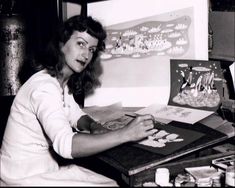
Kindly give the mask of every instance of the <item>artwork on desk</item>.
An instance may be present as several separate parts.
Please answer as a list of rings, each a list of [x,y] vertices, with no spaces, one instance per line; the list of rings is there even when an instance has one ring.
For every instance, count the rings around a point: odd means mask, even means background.
[[[132,118],[124,115],[122,116],[117,118],[106,122],[103,124],[101,125],[104,127],[110,130],[114,130],[119,129],[125,126],[131,121],[134,119]]]
[[[137,114],[141,115],[146,114],[150,114],[154,116],[156,120],[164,123],[165,120],[172,121],[185,122],[183,123],[193,124],[205,118],[214,113],[213,111],[209,111],[196,109],[183,107],[178,106],[168,105],[153,104],[149,106],[141,109],[135,112]]]
[[[155,124],[156,133],[153,135],[148,137],[148,138],[138,142],[138,144],[135,144],[135,146],[148,150],[152,152],[157,153],[163,155],[168,155],[175,152],[176,151],[199,139],[203,136],[204,136],[204,134],[193,130],[185,129],[169,125],[163,125],[157,124],[156,126]]]
[[[223,94],[223,83],[222,70],[219,61],[209,61],[193,60],[189,60],[171,59],[171,89],[169,103],[167,104],[171,105],[199,109],[203,110],[216,111],[221,103],[221,101]]]
[[[106,106],[93,106],[88,108],[84,108],[83,111],[96,121],[103,125],[104,124],[107,122],[109,122],[117,119],[123,116],[124,116],[124,111],[123,113],[122,104],[120,103],[116,103]]]

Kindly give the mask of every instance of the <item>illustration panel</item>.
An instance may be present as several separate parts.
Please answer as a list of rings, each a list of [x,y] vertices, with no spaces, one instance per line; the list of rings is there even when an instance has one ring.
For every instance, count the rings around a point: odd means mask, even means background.
[[[143,58],[154,55],[165,55],[173,57],[181,56],[188,50],[189,46],[188,30],[192,19],[188,16],[183,16],[174,20],[162,22],[158,21],[147,21],[129,28],[121,29],[107,29],[106,51],[102,54],[101,59],[105,60],[124,57],[131,58]],[[152,19],[155,20],[154,16]]]
[[[177,60],[171,59],[171,90],[169,102],[169,106],[170,105],[193,108],[204,110],[212,111],[216,111],[220,105],[223,94],[223,87],[222,82],[223,84],[222,70],[220,66],[220,61],[211,61],[189,60]]]
[[[105,51],[101,56],[101,61],[103,69],[103,73],[101,77],[102,87],[104,88],[117,87],[155,87],[165,85],[165,86],[169,85],[170,62],[169,59],[174,58],[195,58],[193,23],[193,8],[187,8],[171,12],[131,21],[113,25],[106,27],[107,33],[106,47]]]

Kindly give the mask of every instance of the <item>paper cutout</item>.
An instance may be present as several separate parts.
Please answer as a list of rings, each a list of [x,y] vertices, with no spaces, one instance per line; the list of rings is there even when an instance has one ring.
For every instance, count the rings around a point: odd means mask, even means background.
[[[205,134],[195,131],[181,128],[173,126],[169,124],[163,125],[159,124],[155,124],[155,129],[159,131],[152,136],[150,136],[146,139],[139,142],[135,146],[148,150],[152,152],[164,155],[168,155],[172,153],[197,140],[203,136]]]

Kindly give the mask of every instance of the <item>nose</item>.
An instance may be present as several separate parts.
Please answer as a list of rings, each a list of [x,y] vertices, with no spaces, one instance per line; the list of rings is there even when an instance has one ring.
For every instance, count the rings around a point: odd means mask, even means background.
[[[82,53],[82,57],[87,61],[89,57],[89,50],[88,49],[84,49]]]

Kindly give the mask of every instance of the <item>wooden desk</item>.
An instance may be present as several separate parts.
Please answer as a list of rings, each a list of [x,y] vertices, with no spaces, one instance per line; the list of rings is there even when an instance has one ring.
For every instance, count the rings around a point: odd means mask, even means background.
[[[207,149],[183,156],[168,162],[158,165],[152,167],[144,170],[135,174],[128,174],[122,169],[123,170],[120,169],[125,167],[121,164],[117,164],[118,162],[106,157],[102,156],[97,156],[97,159],[101,160],[103,162],[101,163],[96,160],[95,164],[99,164],[99,168],[102,168],[102,171],[99,170],[98,172],[115,179],[119,182],[121,186],[140,187],[142,186],[144,182],[154,182],[155,178],[155,172],[157,168],[168,168],[170,172],[171,178],[175,177],[180,173],[185,173],[184,169],[187,167],[208,166],[211,165],[212,160],[218,158],[227,156],[233,154],[235,154],[235,150],[227,151],[222,153],[215,151],[211,148],[207,148]],[[98,169],[94,169],[92,170],[96,170]]]
[[[96,157],[107,164],[115,170],[121,175],[121,179],[129,186],[142,186],[142,183],[148,181],[154,181],[154,176],[156,168],[163,167],[168,167],[172,175],[174,175],[183,171],[185,167],[199,166],[206,165],[210,165],[212,159],[231,154],[231,152],[227,152],[223,153],[209,155],[201,158],[197,158],[198,152],[212,147],[221,143],[231,138],[231,136],[226,134],[227,129],[220,130],[222,125],[219,126],[215,125],[216,128],[219,128],[219,131],[208,126],[202,125],[200,123],[196,125],[188,125],[187,128],[191,130],[196,130],[206,134],[202,138],[167,156],[163,156],[140,148],[133,146],[133,144],[124,144],[99,154]],[[175,125],[179,127],[182,125],[180,123]]]
[[[168,168],[170,172],[171,179],[174,179],[177,175],[181,173],[181,174],[185,172],[184,169],[188,167],[207,166],[211,165],[211,161],[214,159],[227,156],[235,153],[235,152],[230,151],[232,152],[221,153],[208,155],[209,156],[199,157],[192,157],[192,159],[186,159],[184,158],[175,160],[175,161],[153,167],[149,169],[133,175],[129,176],[122,174],[122,179],[128,186],[135,187],[140,187],[142,186],[144,182],[154,182],[155,180],[155,172],[157,168]]]
[[[221,147],[226,144],[234,143],[233,139],[225,141],[217,146],[212,148],[209,148],[186,155],[166,163],[158,165],[140,172],[132,175],[128,175],[124,173],[118,168],[110,161],[101,157],[100,155],[76,159],[76,162],[79,166],[83,166],[96,172],[116,180],[121,187],[131,186],[129,187],[138,187],[142,186],[144,182],[153,182],[155,178],[155,172],[157,168],[164,167],[169,169],[172,180],[180,173],[185,173],[184,169],[187,167],[206,166],[211,165],[211,161],[214,159],[227,156],[235,153],[235,145],[231,144],[231,149],[227,149],[223,151],[217,151],[217,147]],[[213,149],[216,148],[216,150]],[[121,164],[118,165],[121,166]],[[74,165],[74,160],[73,163]]]
[[[120,181],[121,185],[125,181],[124,185],[133,186],[141,186],[144,181],[153,181],[156,168],[165,166],[173,170],[171,173],[173,174],[184,170],[184,167],[203,165],[203,164],[208,165],[212,159],[225,155],[223,154],[214,155],[210,154],[204,158],[198,159],[200,151],[210,148],[227,140],[234,135],[234,128],[231,124],[224,120],[218,115],[215,114],[193,125],[180,123],[181,122],[174,122],[173,126],[180,128],[201,132],[203,136],[196,140],[168,155],[158,154],[142,148],[134,146],[134,143],[127,143],[93,156],[91,160],[93,165],[89,165],[93,170]],[[131,107],[133,108],[123,108],[124,113],[135,112],[141,108]]]

